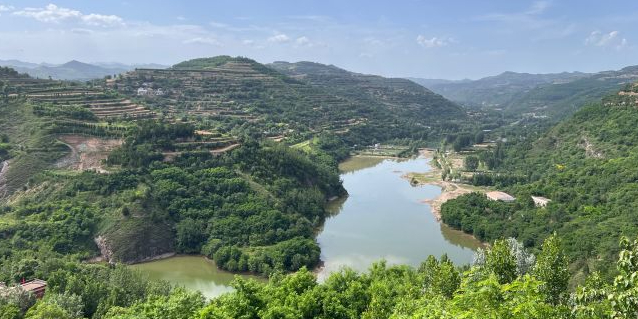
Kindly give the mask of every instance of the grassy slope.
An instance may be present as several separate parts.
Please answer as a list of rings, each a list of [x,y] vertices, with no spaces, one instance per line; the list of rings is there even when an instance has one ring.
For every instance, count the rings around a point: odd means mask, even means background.
[[[0,131],[9,136],[9,140],[16,154],[10,163],[9,169],[6,175],[7,186],[10,194],[14,192],[27,184],[32,177],[46,168],[51,166],[55,161],[65,155],[69,151],[63,144],[59,142],[51,135],[46,132],[45,128],[48,122],[44,119],[34,115],[31,105],[23,100],[12,100],[8,102],[0,102],[0,112],[2,112],[0,119]]]

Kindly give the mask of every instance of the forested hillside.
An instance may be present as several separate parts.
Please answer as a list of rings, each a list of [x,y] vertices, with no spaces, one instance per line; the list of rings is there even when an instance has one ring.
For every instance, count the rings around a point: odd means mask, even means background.
[[[568,83],[575,80],[589,76],[589,74],[577,72],[571,73],[567,72],[552,74],[535,74],[511,72],[505,72],[495,76],[491,76],[475,80],[470,80],[443,82],[432,82],[425,79],[414,79],[415,82],[425,86],[451,100],[473,108],[481,107],[492,108],[505,108],[510,105],[511,101],[537,87],[546,84],[553,84]]]
[[[429,88],[451,100],[469,107],[478,107],[486,109],[495,109],[501,111],[505,116],[513,118],[530,117],[546,117],[549,121],[556,123],[574,113],[588,103],[596,102],[605,96],[616,92],[625,84],[630,83],[638,78],[638,69],[632,66],[616,71],[607,71],[591,74],[575,72],[571,73],[547,74],[525,74],[510,72],[469,82],[432,84]]]
[[[114,85],[117,91],[134,96],[139,88],[162,89],[162,95],[147,98],[147,103],[164,115],[178,117],[196,117],[213,119],[224,123],[227,130],[235,129],[235,133],[272,137],[293,143],[307,140],[320,133],[338,134],[349,145],[369,145],[394,139],[411,138],[437,143],[441,137],[467,123],[465,112],[457,105],[407,80],[358,75],[339,69],[325,78],[322,70],[333,68],[313,63],[313,68],[301,70],[309,73],[307,78],[303,78],[284,64],[263,65],[247,58],[220,56],[182,62],[166,70],[139,69],[118,79]]]
[[[247,271],[267,275],[275,271],[293,271],[303,266],[314,267],[319,261],[319,248],[315,240],[315,230],[321,226],[326,216],[324,205],[328,199],[345,193],[338,176],[335,160],[319,148],[307,153],[267,139],[237,138],[218,132],[203,122],[180,123],[171,118],[158,120],[141,106],[120,101],[116,92],[86,84],[33,79],[9,69],[1,69],[4,94],[0,104],[2,136],[0,147],[0,198],[3,204],[0,217],[0,250],[4,260],[18,262],[28,255],[37,260],[53,255],[78,262],[96,257],[109,262],[136,262],[171,253],[201,254],[215,260],[220,267],[234,271]]]
[[[635,168],[638,140],[636,98],[636,86],[629,84],[619,93],[605,97],[602,101],[584,107],[569,119],[557,125],[537,140],[523,140],[503,145],[492,151],[486,151],[481,155],[483,159],[491,159],[497,167],[497,171],[474,180],[478,183],[495,185],[511,192],[517,199],[515,203],[493,202],[478,194],[466,195],[443,205],[443,220],[447,223],[486,240],[491,240],[505,236],[513,236],[523,241],[526,246],[539,246],[541,240],[555,231],[565,240],[565,247],[573,268],[586,273],[598,270],[610,276],[616,271],[610,262],[617,256],[616,242],[621,235],[634,236],[638,231],[638,226],[635,221],[635,212],[638,207],[636,187],[637,176]],[[535,207],[530,195],[546,197],[552,201],[546,207]]]

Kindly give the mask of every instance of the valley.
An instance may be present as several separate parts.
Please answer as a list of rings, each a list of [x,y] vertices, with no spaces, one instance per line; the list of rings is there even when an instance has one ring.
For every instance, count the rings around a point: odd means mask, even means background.
[[[536,285],[556,279],[557,291],[548,292],[539,287],[521,293],[526,300],[536,294],[545,296],[534,304],[553,316],[578,312],[565,301],[587,288],[589,278],[612,281],[617,254],[635,248],[620,239],[637,231],[631,221],[633,202],[632,173],[636,95],[632,69],[596,74],[573,73],[536,76],[507,74],[515,84],[496,83],[496,87],[507,86],[507,102],[525,98],[515,109],[495,107],[506,100],[480,105],[457,104],[409,80],[354,73],[334,66],[308,62],[262,64],[244,57],[221,56],[184,61],[166,69],[143,68],[84,82],[36,79],[7,68],[2,69],[0,168],[0,281],[11,283],[22,277],[47,280],[55,294],[81,296],[84,317],[113,319],[151,303],[145,296],[191,299],[196,310],[223,318],[241,317],[245,310],[226,308],[246,298],[260,301],[262,309],[276,309],[285,294],[294,300],[289,307],[331,318],[345,308],[356,316],[387,317],[389,311],[411,315],[439,306],[460,313],[455,302],[485,287],[504,289],[503,298],[519,298],[508,294],[519,285]],[[559,85],[567,94],[552,101],[572,101],[543,106],[543,116],[537,103]],[[371,307],[382,290],[386,306]],[[349,293],[365,297],[364,304],[345,297]],[[315,301],[314,306],[301,309],[304,297]],[[598,306],[597,301],[579,300],[579,305]],[[125,301],[106,297],[115,293],[127,296]],[[89,283],[96,275],[108,282]],[[549,116],[554,111],[566,119]],[[473,275],[484,279],[472,283]]]

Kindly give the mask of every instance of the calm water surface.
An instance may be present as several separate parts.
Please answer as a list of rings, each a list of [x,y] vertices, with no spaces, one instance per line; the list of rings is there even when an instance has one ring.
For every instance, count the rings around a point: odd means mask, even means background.
[[[214,262],[200,256],[178,256],[165,259],[144,263],[132,265],[129,267],[139,270],[143,273],[148,275],[151,280],[164,280],[169,282],[174,285],[182,286],[190,290],[199,290],[206,298],[212,298],[233,290],[230,284],[234,278],[235,274],[220,270],[216,266]],[[261,280],[265,280],[256,276],[240,275],[245,278],[255,278]]]
[[[473,238],[437,222],[430,210],[430,206],[420,201],[437,197],[441,191],[439,187],[427,185],[414,187],[401,176],[409,172],[427,172],[429,159],[419,158],[403,160],[362,157],[354,157],[340,165],[344,186],[350,195],[346,198],[336,201],[329,206],[334,215],[328,219],[317,239],[321,247],[324,266],[319,275],[320,279],[345,266],[362,271],[367,270],[372,262],[384,259],[391,264],[406,264],[417,266],[430,255],[439,256],[446,254],[457,264],[471,263],[475,249],[481,244]]]
[[[345,266],[362,271],[367,270],[371,263],[383,259],[392,264],[399,263],[417,266],[429,255],[440,256],[445,253],[457,264],[471,263],[473,252],[481,244],[473,238],[437,222],[427,205],[420,201],[440,195],[440,188],[435,186],[423,186],[413,187],[402,175],[408,172],[424,172],[429,170],[428,159],[420,158],[405,160],[387,159],[376,157],[354,157],[340,165],[343,182],[350,196],[331,202],[328,208],[333,215],[327,219],[318,239],[322,252],[324,267],[319,274],[320,280]],[[233,290],[229,285],[235,275],[218,269],[213,262],[199,256],[180,256],[131,266],[156,280],[164,280],[191,290],[199,290],[207,297],[211,298]]]

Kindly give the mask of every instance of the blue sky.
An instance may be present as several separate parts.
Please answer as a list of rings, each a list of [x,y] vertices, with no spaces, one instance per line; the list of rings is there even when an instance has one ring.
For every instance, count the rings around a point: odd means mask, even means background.
[[[400,0],[388,1],[330,0],[260,1],[30,1],[0,0],[0,59],[18,59],[31,62],[61,63],[73,59],[88,62],[159,63],[170,65],[190,58],[225,54],[246,56],[265,63],[279,60],[292,61],[312,61],[336,65],[352,71],[390,76],[458,79],[482,77],[508,71],[539,73],[570,71],[595,71],[615,69],[638,64],[638,1],[550,1],[453,1]]]

